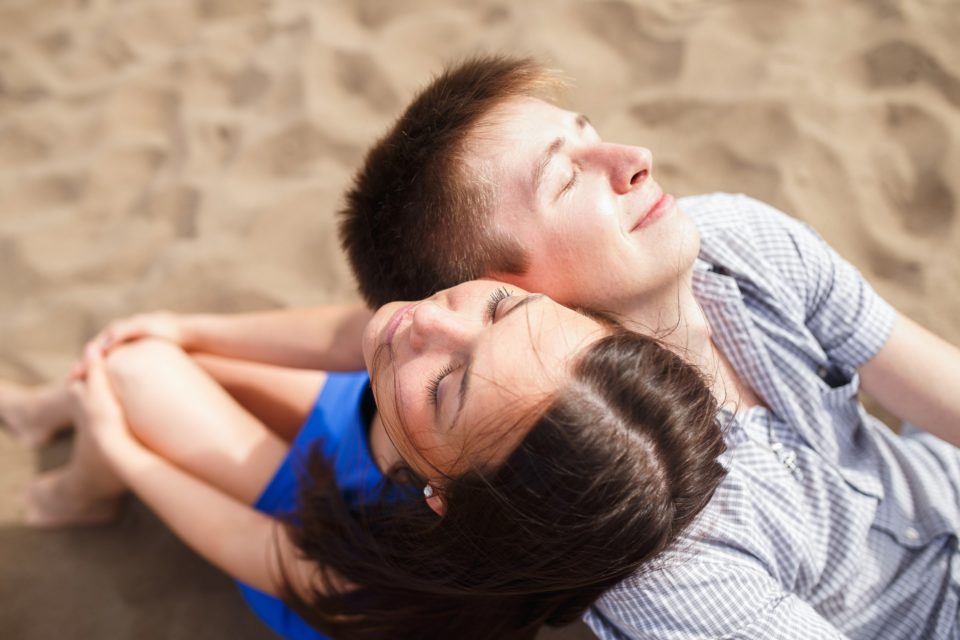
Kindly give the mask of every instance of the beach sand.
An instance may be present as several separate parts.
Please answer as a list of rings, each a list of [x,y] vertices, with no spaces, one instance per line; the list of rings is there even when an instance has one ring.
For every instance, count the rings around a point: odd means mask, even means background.
[[[232,311],[353,300],[355,289],[334,235],[334,213],[365,148],[381,134],[415,90],[447,61],[482,51],[533,54],[566,73],[573,83],[566,104],[588,115],[605,139],[651,147],[661,185],[679,196],[720,190],[749,193],[811,224],[899,309],[953,342],[960,343],[960,184],[960,15],[955,0],[585,2],[372,0],[337,2],[242,0],[1,0],[0,22],[0,377],[33,383],[62,378],[84,341],[113,317],[150,309]],[[5,638],[267,638],[270,634],[248,613],[230,582],[187,550],[144,507],[133,502],[117,525],[99,530],[34,532],[19,525],[18,491],[35,472],[63,461],[70,440],[38,452],[22,450],[0,432],[0,634]],[[578,626],[550,637],[590,637]]]

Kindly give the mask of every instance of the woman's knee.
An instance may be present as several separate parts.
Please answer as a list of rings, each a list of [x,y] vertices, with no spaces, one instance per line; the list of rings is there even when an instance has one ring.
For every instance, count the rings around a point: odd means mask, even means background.
[[[146,338],[123,344],[110,351],[106,358],[106,368],[116,391],[122,396],[124,387],[133,384],[138,385],[157,376],[158,372],[168,371],[173,361],[182,361],[188,357],[179,346],[161,339]]]

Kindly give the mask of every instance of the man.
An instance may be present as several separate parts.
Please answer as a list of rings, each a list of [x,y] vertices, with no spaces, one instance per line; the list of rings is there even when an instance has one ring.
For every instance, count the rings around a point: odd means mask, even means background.
[[[542,292],[565,304],[611,313],[651,332],[710,374],[728,419],[727,476],[700,522],[656,569],[627,581],[599,600],[586,619],[601,638],[791,637],[959,638],[960,563],[958,557],[960,461],[953,447],[925,433],[899,438],[863,411],[856,397],[859,382],[893,414],[955,444],[960,444],[960,397],[950,391],[960,377],[960,351],[894,312],[856,272],[807,227],[750,198],[720,194],[676,201],[657,184],[650,150],[604,142],[584,116],[565,111],[536,97],[556,83],[529,60],[478,58],[444,72],[414,100],[389,133],[372,148],[342,211],[341,235],[364,296],[373,307],[393,298],[415,299],[464,280],[489,276]]]

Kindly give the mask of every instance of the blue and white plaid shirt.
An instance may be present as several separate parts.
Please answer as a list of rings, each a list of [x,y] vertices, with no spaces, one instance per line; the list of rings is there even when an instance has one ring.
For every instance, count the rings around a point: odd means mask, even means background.
[[[680,204],[700,229],[702,246],[694,277],[694,292],[710,321],[716,342],[742,378],[763,398],[769,408],[754,407],[728,421],[728,448],[721,461],[729,472],[701,517],[656,569],[631,577],[603,596],[585,616],[589,625],[602,639],[649,638],[669,640],[711,638],[834,638],[933,639],[960,638],[958,536],[960,529],[960,459],[955,448],[927,434],[913,432],[900,437],[865,412],[857,397],[857,369],[878,351],[891,333],[895,313],[852,268],[807,226],[762,203],[743,196],[714,194],[683,199]]]

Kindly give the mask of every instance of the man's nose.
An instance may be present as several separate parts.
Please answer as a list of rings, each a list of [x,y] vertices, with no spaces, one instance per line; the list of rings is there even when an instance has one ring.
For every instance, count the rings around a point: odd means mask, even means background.
[[[464,350],[472,341],[475,333],[474,328],[461,316],[440,303],[430,300],[426,300],[417,306],[413,312],[410,333],[411,347],[417,351],[433,350],[456,351]]]
[[[608,167],[611,185],[615,192],[622,194],[627,193],[642,186],[652,172],[653,160],[650,150],[642,147],[614,144],[605,144],[603,149],[604,161]]]

